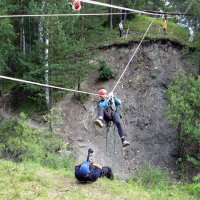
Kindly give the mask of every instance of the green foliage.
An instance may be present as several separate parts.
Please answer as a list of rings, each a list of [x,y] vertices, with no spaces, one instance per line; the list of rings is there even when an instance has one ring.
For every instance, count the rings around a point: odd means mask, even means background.
[[[68,157],[67,156],[63,157],[59,157],[57,154],[53,153],[47,153],[45,159],[42,160],[41,163],[43,166],[47,166],[54,169],[59,169],[64,168],[70,170],[72,170],[73,169],[72,160]]]
[[[60,108],[54,108],[56,107],[52,108],[48,114],[43,116],[43,117],[45,121],[50,123],[51,124],[51,128],[53,132],[56,132],[56,128],[57,128],[61,127],[64,123],[63,117],[62,115],[62,111],[64,111]]]
[[[100,60],[99,63],[99,68],[101,71],[105,69],[107,66],[108,68],[108,65],[106,61],[102,60]]]
[[[167,172],[163,171],[158,168],[153,168],[149,163],[145,163],[145,164],[137,173],[135,178],[134,179],[137,183],[144,186],[148,188],[152,188],[156,187],[162,189],[160,188],[164,189],[170,185],[169,176],[169,174]]]
[[[188,187],[189,191],[192,193],[196,194],[200,196],[200,174],[198,174],[194,177],[193,178],[194,183],[190,184]]]
[[[26,116],[22,113],[19,120],[11,118],[10,119],[6,119],[1,123],[0,130],[0,154],[1,158],[11,159],[18,162],[25,161],[31,161],[43,164],[44,165],[50,165],[50,167],[69,167],[71,162],[66,156],[60,157],[58,156],[58,152],[66,148],[63,141],[54,133],[50,133],[41,129],[33,129],[28,126],[28,122]],[[59,164],[57,163],[59,160]]]
[[[178,133],[178,138],[188,145],[194,148],[195,144],[197,149],[200,144],[200,120],[199,116],[200,110],[200,75],[196,78],[192,76],[187,77],[183,73],[180,78],[172,82],[169,86],[167,91],[167,95],[169,100],[169,104],[167,108],[167,112],[166,113],[171,122],[174,127],[181,127]],[[188,161],[196,166],[199,166],[199,151],[197,151],[188,156]],[[182,155],[185,156],[187,155]]]
[[[79,93],[75,95],[76,99],[82,103],[86,102],[89,98],[91,96],[89,94]]]
[[[111,79],[115,77],[116,75],[115,71],[114,73],[113,71],[106,62],[107,61],[102,60],[104,61],[99,61],[99,69],[100,73],[98,79],[98,80],[103,81]]]
[[[183,74],[181,77],[171,83],[168,88],[167,93],[169,99],[168,114],[169,118],[172,122],[175,127],[177,126],[179,122],[183,122],[185,124],[184,127],[185,133],[198,140],[200,139],[200,131],[199,120],[200,104],[199,106],[200,98],[200,77],[196,78],[191,76],[187,77]]]
[[[23,102],[22,100],[20,105],[20,101],[16,101],[16,103],[18,104],[14,105],[14,109],[18,112],[23,112],[28,116],[34,113],[44,113],[46,109],[45,103],[45,99],[44,98],[40,98],[33,95],[35,94],[30,93],[28,97],[29,98],[23,99]]]
[[[17,86],[18,84],[19,83],[7,80],[1,80],[2,87],[2,91],[6,93],[7,92],[9,92]]]
[[[194,165],[198,170],[200,166],[200,154],[199,152],[196,156],[195,154],[195,157],[187,156],[187,161],[188,161]]]
[[[184,75],[177,80],[172,82],[169,86],[169,87],[167,91],[167,95],[169,100],[169,104],[167,110],[167,115],[170,120],[174,126],[175,127],[177,126],[179,122],[181,122],[183,126],[182,135],[186,135],[190,138],[194,139],[199,142],[200,142],[200,121],[199,117],[200,109],[200,77],[196,78],[191,76],[187,77]]]

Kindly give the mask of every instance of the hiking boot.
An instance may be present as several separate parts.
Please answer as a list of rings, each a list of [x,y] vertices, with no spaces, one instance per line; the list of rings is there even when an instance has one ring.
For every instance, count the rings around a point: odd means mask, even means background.
[[[129,145],[131,144],[129,142],[125,140],[124,142],[123,140],[122,147],[130,146]]]
[[[95,125],[96,125],[101,128],[103,128],[104,125],[102,120],[101,119],[97,119],[96,121],[95,119]]]

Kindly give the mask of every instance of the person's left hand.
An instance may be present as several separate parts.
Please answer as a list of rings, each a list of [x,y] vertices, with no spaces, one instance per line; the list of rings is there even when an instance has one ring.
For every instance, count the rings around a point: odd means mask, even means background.
[[[90,158],[89,163],[92,165],[94,163],[92,158],[91,160]]]

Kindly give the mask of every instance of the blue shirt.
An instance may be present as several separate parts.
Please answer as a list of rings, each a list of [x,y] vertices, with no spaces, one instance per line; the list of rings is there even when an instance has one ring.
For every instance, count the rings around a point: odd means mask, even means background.
[[[109,104],[109,99],[107,98],[103,100],[101,100],[97,103],[97,107],[107,107]],[[122,104],[121,100],[115,97],[114,98],[114,102],[116,107],[118,107]]]
[[[75,170],[75,175],[76,179],[82,182],[92,182],[96,181],[99,177],[101,177],[102,170],[93,166],[90,165],[89,167],[90,171],[91,172],[87,175],[89,176],[85,176],[81,175],[79,171],[80,167],[79,166],[77,167],[76,165]]]

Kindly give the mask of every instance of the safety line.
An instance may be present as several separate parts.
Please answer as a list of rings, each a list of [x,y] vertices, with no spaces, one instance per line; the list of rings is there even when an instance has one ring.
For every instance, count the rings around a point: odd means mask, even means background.
[[[28,17],[57,17],[70,16],[68,17],[73,16],[102,16],[106,15],[104,16],[111,15],[119,15],[132,14],[130,13],[87,13],[83,14],[79,13],[74,14],[76,13],[72,14],[29,14],[25,15],[27,14],[21,15],[0,15],[0,18],[13,18]]]
[[[125,68],[123,72],[117,82],[112,91],[113,94],[114,92],[114,91],[122,78],[130,64],[136,54],[142,43],[145,37],[149,30],[155,19],[155,16],[152,21],[149,25],[143,37],[137,47],[131,58]]]
[[[113,94],[114,92],[114,91],[122,78],[124,74],[129,66],[131,62],[138,50],[146,35],[149,30],[155,19],[156,15],[155,16],[152,21],[148,28],[147,29],[142,39],[136,49],[128,63],[120,77],[113,89],[112,92]],[[195,0],[192,0],[188,7],[184,13],[185,15],[191,7]]]
[[[188,7],[184,13],[184,16],[186,14],[193,4],[195,0],[192,0]]]
[[[63,90],[67,91],[80,93],[92,95],[99,96],[98,94],[88,92],[82,91],[71,89],[69,89],[61,87],[50,85],[39,83],[31,81],[29,81],[21,79],[14,78],[6,76],[4,76],[0,75],[0,78],[14,81],[25,83],[27,83],[40,86],[51,88],[56,89]]]
[[[119,6],[117,6],[110,4],[100,2],[88,0],[79,0],[82,2],[91,4],[98,5],[106,7],[115,8],[117,9],[129,11],[142,14],[155,15],[160,16],[163,14],[159,14],[151,13],[143,11],[132,9]]]
[[[191,16],[191,14],[182,13],[178,12],[180,13],[172,12],[159,12],[161,11],[157,12],[159,11],[143,10],[146,12],[152,13],[156,13],[164,15],[166,14],[167,15],[172,15],[170,16],[177,15],[184,15]]]

